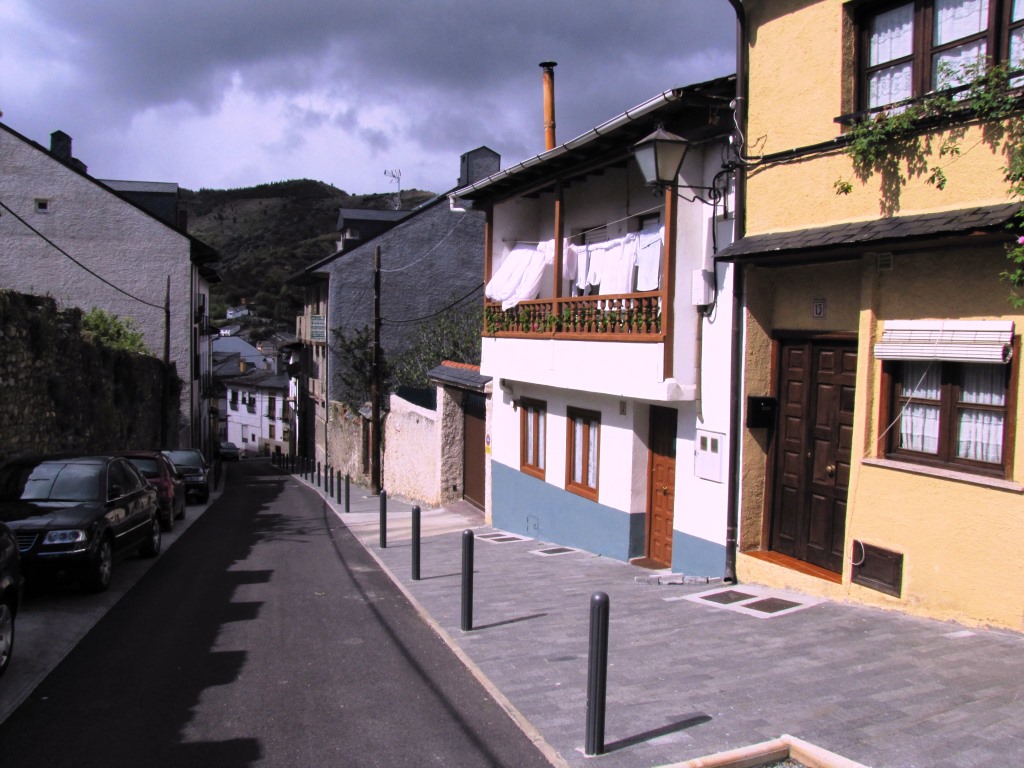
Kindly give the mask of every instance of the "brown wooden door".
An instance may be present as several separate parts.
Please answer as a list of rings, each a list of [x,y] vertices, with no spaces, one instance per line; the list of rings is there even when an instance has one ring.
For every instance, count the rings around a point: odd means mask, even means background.
[[[838,573],[842,572],[847,498],[850,469],[856,366],[857,358],[856,342],[804,342],[782,342],[780,356],[779,405],[780,409],[775,478],[775,490],[771,524],[771,549]]]
[[[647,535],[647,558],[664,567],[671,567],[674,514],[674,489],[675,475],[677,411],[652,405],[650,415],[649,504]]]
[[[464,453],[463,476],[463,498],[482,510],[485,506],[485,484],[486,460],[485,451],[486,429],[486,397],[478,393],[466,392],[464,400]]]

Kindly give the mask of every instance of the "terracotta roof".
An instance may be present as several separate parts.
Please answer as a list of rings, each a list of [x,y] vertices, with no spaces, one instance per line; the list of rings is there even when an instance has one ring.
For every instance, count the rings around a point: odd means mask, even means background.
[[[478,392],[482,391],[491,380],[490,376],[484,376],[479,373],[479,366],[463,363],[457,363],[449,361],[444,361],[438,366],[429,371],[427,375],[431,380],[441,384]]]

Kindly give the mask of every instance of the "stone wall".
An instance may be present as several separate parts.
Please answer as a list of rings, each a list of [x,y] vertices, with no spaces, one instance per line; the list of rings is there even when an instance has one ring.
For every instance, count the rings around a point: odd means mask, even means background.
[[[383,485],[389,495],[418,500],[428,505],[437,506],[441,503],[439,460],[440,437],[437,412],[416,405],[392,394],[388,414],[385,424],[385,447]]]
[[[0,461],[23,455],[64,451],[100,452],[105,451],[160,448],[165,435],[176,438],[181,386],[172,366],[169,370],[158,358],[111,350],[81,336],[82,310],[58,310],[53,299],[0,290]],[[166,414],[161,409],[162,400],[168,404]]]

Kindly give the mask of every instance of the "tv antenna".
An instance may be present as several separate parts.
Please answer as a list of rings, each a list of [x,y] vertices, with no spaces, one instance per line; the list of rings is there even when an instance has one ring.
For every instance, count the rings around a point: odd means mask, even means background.
[[[384,173],[387,176],[397,185],[397,189],[395,197],[394,210],[401,210],[401,173],[400,169],[394,169],[392,170],[385,170]]]

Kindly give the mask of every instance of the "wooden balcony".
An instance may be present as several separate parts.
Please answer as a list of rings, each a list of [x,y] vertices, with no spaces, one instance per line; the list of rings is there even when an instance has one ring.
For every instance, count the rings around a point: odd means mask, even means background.
[[[661,342],[665,340],[662,321],[662,295],[659,291],[651,293],[570,297],[524,301],[507,310],[502,310],[499,303],[485,302],[484,335],[502,338],[553,338],[569,340],[640,342]]]

